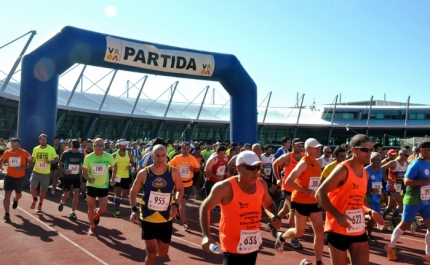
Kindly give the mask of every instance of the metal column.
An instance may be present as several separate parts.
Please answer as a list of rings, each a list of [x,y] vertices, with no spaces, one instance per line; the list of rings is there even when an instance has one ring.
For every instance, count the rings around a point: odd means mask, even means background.
[[[109,93],[110,88],[112,84],[118,70],[115,70],[110,82],[102,100],[99,106],[98,111],[100,111],[104,103],[108,93]]]
[[[336,95],[334,108],[333,109],[331,120],[331,126],[329,132],[327,143],[328,146],[330,144],[331,134],[332,136],[333,127],[334,119],[337,105],[338,95]]]
[[[144,86],[148,77],[147,74],[145,77],[144,75],[144,79],[142,85],[138,94],[136,98],[136,100],[134,104],[132,109],[131,114],[134,114],[135,109],[137,105],[139,99]]]
[[[169,100],[168,105],[165,112],[163,117],[166,117],[167,114],[171,104],[172,100],[178,84],[180,82],[176,81],[174,84],[174,88],[172,92],[171,91],[171,96]]]
[[[76,81],[76,82],[68,98],[65,105],[68,106],[74,94],[79,83],[80,81],[82,85],[83,80],[82,77],[87,65],[84,65],[84,66],[77,80]],[[81,86],[81,90],[82,92],[82,88]]]

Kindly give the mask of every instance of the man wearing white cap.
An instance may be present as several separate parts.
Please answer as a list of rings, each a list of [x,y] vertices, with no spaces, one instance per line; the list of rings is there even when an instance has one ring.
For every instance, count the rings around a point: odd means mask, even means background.
[[[288,239],[302,237],[306,228],[308,217],[312,225],[314,233],[314,249],[316,257],[316,264],[321,265],[324,243],[324,239],[323,220],[321,212],[321,208],[315,197],[315,192],[320,184],[321,168],[320,164],[317,160],[321,145],[315,138],[310,138],[305,141],[305,147],[306,153],[305,155],[287,177],[286,184],[292,187],[293,191],[291,197],[291,208],[296,211],[294,215],[295,221],[295,227],[289,229],[284,233],[278,231],[277,239],[275,243],[275,247],[278,252],[282,252],[284,247],[285,240]]]
[[[224,180],[215,184],[212,191],[202,204],[200,210],[200,222],[202,230],[202,247],[205,251],[210,252],[209,245],[216,244],[213,239],[209,230],[210,226],[210,212],[217,204],[221,204],[220,237],[221,248],[224,255],[224,264],[255,264],[259,248],[262,242],[262,238],[260,232],[260,221],[262,217],[262,213],[261,206],[263,206],[267,215],[271,218],[271,224],[278,230],[281,225],[281,221],[276,214],[276,207],[268,192],[267,185],[265,181],[259,177],[259,170],[262,163],[257,155],[251,151],[243,151],[237,156],[236,165],[239,175]]]

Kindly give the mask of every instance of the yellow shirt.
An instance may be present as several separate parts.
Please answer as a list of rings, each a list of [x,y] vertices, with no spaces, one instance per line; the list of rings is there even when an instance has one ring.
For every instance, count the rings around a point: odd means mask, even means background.
[[[337,161],[334,161],[332,162],[326,166],[325,165],[323,172],[322,170],[321,177],[324,179],[326,179],[334,169],[337,165],[338,164]]]

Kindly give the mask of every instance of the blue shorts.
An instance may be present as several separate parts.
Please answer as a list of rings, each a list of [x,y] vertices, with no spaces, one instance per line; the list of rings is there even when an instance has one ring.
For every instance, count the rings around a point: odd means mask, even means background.
[[[402,220],[403,221],[407,223],[411,223],[415,220],[417,213],[420,213],[421,217],[425,220],[430,218],[430,205],[425,205],[419,204],[421,205],[404,205],[403,209]]]
[[[381,204],[378,202],[369,202],[369,207],[370,205],[371,209],[378,213],[380,213],[381,209]]]

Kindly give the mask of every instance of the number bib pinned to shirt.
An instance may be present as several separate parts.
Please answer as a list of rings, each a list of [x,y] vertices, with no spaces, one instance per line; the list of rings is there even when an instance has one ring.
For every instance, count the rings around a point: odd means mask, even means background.
[[[95,176],[102,176],[106,175],[106,165],[104,164],[93,164],[92,167],[92,175]]]
[[[271,173],[272,167],[271,163],[266,163],[268,164],[265,164],[264,170],[264,174],[267,176],[269,176]]]
[[[317,190],[320,183],[320,177],[310,177],[308,188],[308,189],[316,191]]]
[[[48,166],[48,164],[46,162],[42,161],[38,161],[36,165],[38,170],[46,170]]]
[[[78,174],[79,172],[79,165],[73,164],[69,164],[68,169],[69,170],[71,171],[71,174]]]
[[[180,172],[181,178],[189,178],[190,176],[190,167],[188,166],[179,166],[179,170]]]
[[[21,157],[10,157],[8,160],[8,166],[13,167],[19,167],[21,164]]]
[[[250,253],[256,251],[258,251],[260,246],[262,243],[262,238],[260,232],[260,230],[241,230],[240,233],[240,237],[239,242],[237,246],[237,252],[241,254],[245,254]]]
[[[373,191],[374,194],[381,194],[382,184],[382,182],[372,182],[372,186],[371,187]]]
[[[167,211],[168,207],[169,207],[170,197],[171,194],[169,193],[161,193],[159,192],[151,191],[149,196],[148,205],[148,209],[156,211]]]
[[[425,185],[427,186],[421,186],[420,189],[420,197],[422,201],[426,201],[430,200],[430,185]]]
[[[219,166],[217,169],[216,174],[218,176],[224,176],[225,174],[225,165],[221,165],[223,166]]]
[[[402,190],[402,184],[400,183],[395,183],[394,186],[395,192],[401,192]]]
[[[348,233],[352,233],[359,232],[365,229],[365,222],[364,218],[363,211],[362,209],[359,209],[355,210],[346,210],[346,215],[350,217],[352,220],[353,221],[348,220],[349,224],[350,222],[351,227],[346,229],[347,234]]]

